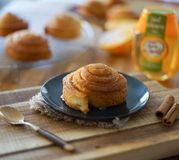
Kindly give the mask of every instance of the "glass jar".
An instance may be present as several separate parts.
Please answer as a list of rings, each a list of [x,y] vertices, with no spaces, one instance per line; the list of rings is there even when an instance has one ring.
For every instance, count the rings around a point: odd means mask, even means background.
[[[136,65],[139,70],[144,72],[149,78],[161,81],[173,77],[177,70],[179,62],[179,54],[178,50],[179,40],[179,33],[177,21],[175,12],[173,9],[156,7],[149,7],[144,9],[137,24],[137,26],[135,30],[134,37],[132,53],[133,58]]]

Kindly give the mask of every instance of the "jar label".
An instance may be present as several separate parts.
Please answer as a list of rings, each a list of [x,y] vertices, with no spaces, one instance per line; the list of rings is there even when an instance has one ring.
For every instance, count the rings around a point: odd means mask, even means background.
[[[144,37],[141,42],[141,52],[144,58],[149,61],[152,62],[158,62],[162,61],[162,59],[166,56],[167,52],[167,46],[164,40],[161,39],[157,37],[153,36],[146,36],[148,37]]]
[[[166,56],[167,52],[167,45],[164,40],[165,35],[166,21],[166,16],[159,13],[151,13],[148,17],[147,22],[146,31],[144,34],[140,44],[140,52],[142,53],[143,59],[143,68],[144,70],[157,71],[161,71],[162,69],[162,61],[165,56]]]
[[[147,23],[145,35],[154,35],[163,39],[165,35],[166,21],[166,16],[164,15],[154,13],[150,13],[152,14],[149,14],[147,21]]]

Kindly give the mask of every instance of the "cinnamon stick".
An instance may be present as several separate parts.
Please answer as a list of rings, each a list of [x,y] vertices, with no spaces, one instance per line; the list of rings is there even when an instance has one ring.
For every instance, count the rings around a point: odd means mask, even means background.
[[[160,118],[164,117],[170,109],[174,103],[175,101],[175,100],[174,96],[170,95],[167,95],[164,99],[162,103],[158,109],[156,111],[156,116]]]
[[[170,109],[167,114],[166,114],[162,120],[163,125],[168,126],[172,126],[174,123],[179,112],[179,103],[175,103]]]

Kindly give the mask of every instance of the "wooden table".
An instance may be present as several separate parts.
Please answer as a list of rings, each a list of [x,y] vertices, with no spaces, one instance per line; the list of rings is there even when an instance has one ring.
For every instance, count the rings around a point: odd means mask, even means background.
[[[79,158],[77,155],[76,159],[95,158],[104,159],[104,157],[107,159],[118,159],[119,153],[121,159],[131,159],[130,155],[143,158],[144,160],[147,153],[153,156],[152,158],[162,158],[178,154],[178,149],[172,149],[173,145],[174,146],[179,148],[179,141],[173,140],[178,137],[179,133],[179,122],[176,123],[178,124],[171,128],[166,128],[158,124],[148,126],[111,134],[94,137],[72,142],[79,150]],[[76,69],[88,63],[101,62],[105,63],[121,71],[128,73],[135,72],[134,67],[129,54],[122,57],[112,57],[102,52],[95,52],[88,50],[87,52],[79,54],[78,56],[71,57],[58,64],[36,68],[32,68],[20,70],[18,75],[12,75],[12,79],[8,79],[10,78],[6,76],[0,86],[1,91],[5,91],[0,93],[0,105],[13,103],[25,101],[29,100],[31,97],[37,93],[37,90],[25,90],[13,91],[9,93],[7,90],[27,87],[36,86],[43,84],[47,79],[57,74]],[[70,154],[63,151],[57,147],[51,144],[43,147],[34,148],[30,149],[7,154],[0,156],[0,159],[4,160],[9,159],[24,159],[38,159],[47,160],[51,158],[54,159],[59,159],[59,157],[66,159]],[[179,86],[179,77],[178,75],[173,79],[166,82],[161,82],[166,86],[170,87],[175,88]],[[165,137],[167,137],[171,140],[165,143]],[[151,142],[159,142],[156,146]],[[165,150],[165,153],[159,151],[161,150]],[[97,155],[97,157],[93,157],[92,154]],[[138,147],[137,151],[135,151],[135,147]],[[179,157],[174,158],[178,159]],[[18,76],[20,77],[13,77]]]
[[[81,138],[74,140],[70,141],[77,149],[77,153],[70,154],[62,150],[44,139],[42,139],[33,132],[23,127],[18,127],[10,126],[0,119],[0,128],[3,130],[0,130],[0,146],[2,147],[0,151],[0,159],[3,160],[9,159],[7,160],[22,160],[33,160],[40,159],[38,160],[61,159],[67,160],[94,159],[113,159],[115,160],[122,159],[126,160],[131,159],[156,159],[163,158],[174,155],[178,154],[179,142],[179,122],[178,120],[174,126],[170,128],[162,126],[161,123],[148,124],[148,125],[139,127],[135,127],[131,129],[126,129],[118,132],[114,132],[106,134],[96,136],[92,136],[87,138]],[[150,91],[151,95],[150,100],[148,104],[148,108],[157,107],[156,105],[160,104],[163,97],[167,94],[173,94],[178,101],[179,99],[179,89],[175,89],[169,90],[166,88],[159,85],[155,81],[151,81],[141,74],[139,73],[134,76],[139,79],[145,83],[148,87]],[[0,106],[9,104],[13,104],[18,102],[17,107],[20,106],[20,102],[28,101],[29,99],[39,91],[39,87],[32,87],[18,90],[9,91],[5,91],[0,93]],[[39,115],[38,113],[34,113],[27,108],[23,109],[23,105],[20,109],[25,113],[26,120],[33,122],[48,130],[50,130],[55,133],[62,136],[64,130],[57,129],[57,125],[60,127],[61,122],[54,121],[44,115]],[[69,138],[71,132],[67,131],[71,128],[66,128]],[[56,125],[55,129],[53,126],[54,122]],[[84,133],[86,129],[81,128]],[[75,133],[77,128],[72,132]],[[2,146],[4,143],[4,148]],[[175,159],[179,158],[178,156]]]
[[[93,158],[104,159],[104,157],[107,159],[119,159],[119,154],[121,159],[136,159],[133,157],[138,157],[138,159],[146,159],[149,157],[154,159],[158,158],[162,158],[178,154],[179,142],[178,138],[179,132],[179,122],[177,122],[175,126],[171,128],[167,128],[160,125],[162,124],[155,124],[115,133],[89,138],[79,140],[75,140],[71,142],[73,145],[79,149],[77,155],[71,155],[63,151],[54,145],[50,144],[44,146],[28,149],[26,149],[1,155],[0,154],[0,159],[4,160],[9,159],[16,160],[23,159],[38,159],[42,160],[55,159],[69,159],[67,158],[76,159],[82,159]],[[33,86],[37,86],[42,85],[46,80],[55,75],[65,72],[69,71],[74,70],[82,66],[90,63],[101,62],[106,64],[120,71],[128,73],[132,73],[136,71],[132,62],[130,54],[125,56],[113,57],[101,51],[97,50],[90,49],[83,53],[80,53],[75,56],[69,57],[58,63],[34,68],[20,69],[16,71],[13,71],[3,77],[0,77],[2,80],[0,83],[0,93],[0,105],[2,105],[20,102],[27,101],[34,95],[38,92],[38,87],[35,89]],[[166,87],[175,88],[179,88],[179,73],[173,79],[160,83]],[[139,74],[139,79],[144,80],[148,80],[145,76]],[[24,87],[32,87],[34,88],[22,89]],[[179,160],[179,157],[174,158]],[[20,89],[18,91],[13,89]],[[0,142],[1,140],[1,134],[0,136]],[[175,146],[175,149],[172,147]],[[3,122],[3,126],[5,126]],[[6,91],[11,90],[13,91]]]

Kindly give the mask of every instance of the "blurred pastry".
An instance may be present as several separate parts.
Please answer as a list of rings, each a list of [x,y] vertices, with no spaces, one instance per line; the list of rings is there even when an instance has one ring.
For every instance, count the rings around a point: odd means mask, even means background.
[[[91,16],[89,15],[101,18],[105,18],[106,11],[107,9],[107,5],[104,0],[89,0],[82,6],[80,6],[79,11],[81,13],[86,16],[86,15]]]
[[[106,16],[107,20],[116,20],[128,18],[135,18],[135,16],[131,9],[126,5],[116,5],[112,6],[106,13]]]
[[[7,36],[6,39],[5,44],[5,48],[7,55],[13,59],[20,61],[34,61],[39,60],[46,59],[50,58],[51,54],[50,49],[49,51],[48,43],[46,39],[40,35],[38,35],[29,31],[30,30],[21,30],[23,31],[18,31],[14,33]]]
[[[106,17],[106,13],[108,9],[114,5],[118,4],[122,4],[125,2],[122,0],[87,0],[84,5],[80,6],[78,9],[79,13],[83,15],[83,16],[87,16],[89,17],[90,15],[93,16],[100,18],[104,18]]]
[[[28,28],[28,26],[27,22],[26,22],[17,16],[11,13],[6,13],[0,16],[0,36],[5,36],[9,34],[19,30],[26,29]]]
[[[54,16],[56,17],[52,18],[46,26],[45,28],[45,32],[50,35],[60,39],[69,39],[76,38],[80,36],[81,28],[81,24],[80,20],[76,17],[70,14],[65,13],[65,14]]]
[[[119,4],[124,4],[126,2],[123,0],[105,0],[106,3],[108,7],[109,7]]]
[[[89,110],[89,104],[90,104],[99,109],[100,109],[117,105],[122,103],[125,101],[127,94],[127,81],[123,75],[119,74],[119,73],[108,66],[104,64],[98,63],[94,64],[90,64],[83,67],[67,75],[63,80],[63,97],[66,104],[70,107],[74,109],[79,110],[84,113],[87,113]]]

